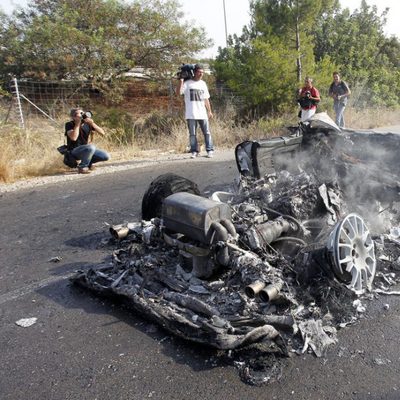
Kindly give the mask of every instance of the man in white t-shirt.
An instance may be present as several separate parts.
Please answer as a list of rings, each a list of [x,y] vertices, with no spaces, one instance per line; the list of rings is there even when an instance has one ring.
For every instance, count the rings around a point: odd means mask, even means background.
[[[213,156],[214,149],[210,130],[209,129],[209,123],[208,119],[213,117],[209,100],[210,96],[207,85],[202,79],[204,72],[203,66],[199,64],[195,64],[194,69],[194,74],[193,78],[185,81],[182,77],[179,81],[179,84],[176,90],[177,95],[184,95],[185,107],[185,119],[186,119],[189,132],[191,157],[194,158],[199,154],[197,138],[196,135],[197,125],[199,125],[204,136],[206,151],[209,158]]]

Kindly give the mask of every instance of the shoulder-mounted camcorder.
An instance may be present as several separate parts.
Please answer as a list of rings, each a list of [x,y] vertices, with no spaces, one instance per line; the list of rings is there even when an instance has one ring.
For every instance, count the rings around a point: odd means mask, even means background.
[[[180,79],[184,79],[184,81],[191,79],[195,76],[194,75],[195,64],[183,64],[177,74],[177,78]]]

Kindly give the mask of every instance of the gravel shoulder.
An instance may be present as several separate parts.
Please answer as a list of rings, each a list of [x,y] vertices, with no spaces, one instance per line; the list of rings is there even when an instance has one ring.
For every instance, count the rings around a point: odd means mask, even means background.
[[[131,160],[106,162],[97,164],[97,168],[89,175],[84,175],[78,174],[76,169],[66,169],[65,172],[52,175],[30,178],[21,180],[8,184],[0,184],[0,193],[14,192],[19,190],[40,187],[56,183],[81,179],[89,179],[90,177],[102,174],[110,174],[126,170],[138,168],[142,168],[169,162],[184,163],[207,163],[234,160],[234,149],[223,149],[215,152],[213,158],[206,158],[205,152],[195,159],[191,159],[189,153],[183,153],[179,154],[173,153],[161,153],[157,152],[151,153],[148,152],[145,157],[138,157]]]
[[[81,179],[87,179],[91,176],[95,175],[116,173],[116,172],[138,168],[148,167],[152,165],[156,165],[169,162],[184,163],[194,163],[226,161],[232,160],[235,163],[234,149],[220,149],[215,152],[212,159],[207,158],[204,152],[196,159],[190,159],[190,153],[182,153],[178,154],[173,152],[167,152],[161,153],[158,151],[148,152],[144,155],[131,160],[115,161],[99,163],[96,170],[89,175],[78,175],[76,170],[66,169],[65,172],[52,175],[23,179],[13,183],[7,184],[0,184],[0,193],[14,192],[19,190],[40,187],[56,183]],[[400,125],[394,125],[375,129],[371,132],[390,133],[400,134]],[[364,130],[370,132],[372,130]]]

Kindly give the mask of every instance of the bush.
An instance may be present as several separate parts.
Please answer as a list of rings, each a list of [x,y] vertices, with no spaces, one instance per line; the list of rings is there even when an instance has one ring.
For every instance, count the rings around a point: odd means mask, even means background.
[[[134,143],[135,135],[135,131],[134,127],[135,123],[132,115],[125,111],[118,108],[99,108],[94,116],[95,120],[101,126],[107,130],[107,138],[109,142],[119,145],[130,145]]]
[[[153,113],[142,120],[143,121],[135,123],[135,133],[137,138],[144,142],[148,140],[153,140],[157,137],[165,136],[169,137],[172,136],[177,125],[182,125],[182,119],[176,116],[168,114]]]

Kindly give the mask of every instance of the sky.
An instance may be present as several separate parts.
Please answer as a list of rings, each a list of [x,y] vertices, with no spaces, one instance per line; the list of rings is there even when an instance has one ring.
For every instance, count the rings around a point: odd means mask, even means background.
[[[240,35],[244,26],[248,24],[250,20],[249,11],[249,0],[179,0],[185,15],[185,20],[192,22],[197,26],[201,26],[205,28],[207,34],[214,42],[214,46],[202,52],[199,57],[207,57],[211,58],[215,57],[219,46],[225,47],[226,43],[226,35],[236,34]],[[376,4],[379,16],[386,7],[390,8],[387,20],[385,31],[386,35],[396,35],[400,40],[400,25],[396,17],[400,16],[400,0],[367,0],[367,4],[371,6]],[[19,5],[25,6],[30,0],[0,0],[0,5],[6,13],[11,13],[14,8]],[[347,7],[352,11],[360,6],[362,0],[341,0],[342,8]]]

